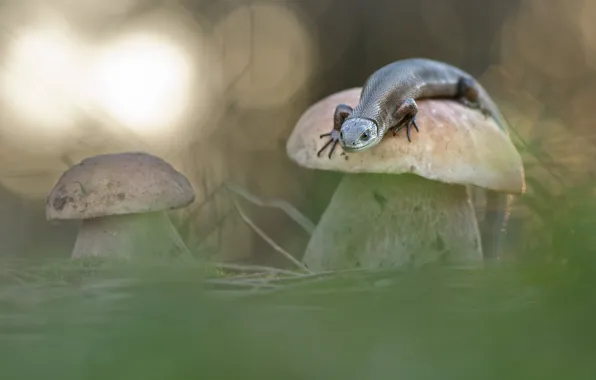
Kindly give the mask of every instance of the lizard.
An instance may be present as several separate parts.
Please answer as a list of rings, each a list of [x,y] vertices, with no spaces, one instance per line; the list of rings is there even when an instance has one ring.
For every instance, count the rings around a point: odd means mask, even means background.
[[[411,127],[419,132],[416,116],[418,109],[415,99],[434,98],[445,98],[457,100],[466,106],[480,111],[487,117],[492,117],[503,131],[508,134],[507,123],[496,105],[485,90],[471,75],[456,67],[446,63],[424,58],[411,58],[393,62],[382,67],[369,76],[362,87],[360,101],[354,108],[345,104],[338,104],[333,114],[333,128],[330,132],[320,135],[320,138],[330,138],[317,153],[317,157],[331,145],[328,156],[330,159],[338,143],[344,152],[349,153],[370,149],[380,143],[387,132],[392,131],[394,137],[401,129],[406,128],[407,139],[411,143]],[[507,194],[494,191],[488,189],[486,195],[487,200],[485,220],[480,227],[484,258],[497,258],[500,250],[501,236],[506,223],[510,200]]]

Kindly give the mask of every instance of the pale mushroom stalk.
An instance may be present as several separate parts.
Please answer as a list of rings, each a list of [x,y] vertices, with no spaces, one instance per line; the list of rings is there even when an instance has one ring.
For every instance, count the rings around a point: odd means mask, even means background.
[[[443,259],[464,262],[483,260],[477,221],[465,186],[441,183],[410,174],[396,175],[372,174],[352,174],[344,177],[341,181],[310,240],[303,261],[310,269],[319,270],[362,267],[371,268],[411,265],[417,266]]]
[[[331,127],[334,110],[337,104],[357,105],[361,89],[355,88],[334,94],[311,106],[299,120],[287,143],[287,151],[290,158],[301,166],[313,169],[339,171],[345,174],[322,216],[307,246],[303,261],[311,270],[317,271],[362,268],[417,266],[436,261],[457,262],[480,262],[483,258],[481,237],[471,195],[489,189],[506,193],[521,193],[525,186],[521,158],[506,134],[494,121],[477,111],[450,100],[418,100],[418,123],[421,132],[413,135],[410,144],[402,132],[395,136],[387,135],[375,148],[351,154],[334,153],[331,159],[316,157],[322,141],[318,137]]]
[[[81,219],[82,222],[71,257],[75,258],[88,257],[101,257],[125,259],[154,258],[162,257],[192,259],[191,254],[173,225],[166,211],[187,206],[195,200],[194,192],[186,177],[160,158],[146,153],[121,153],[101,155],[87,158],[64,173],[53,188],[46,202],[46,215],[49,220]]]
[[[132,259],[139,256],[152,258],[163,257],[187,257],[191,255],[178,232],[172,224],[166,212],[162,211],[146,213],[108,216],[83,220],[75,243],[71,257],[78,258],[90,256],[113,257],[128,259]]]

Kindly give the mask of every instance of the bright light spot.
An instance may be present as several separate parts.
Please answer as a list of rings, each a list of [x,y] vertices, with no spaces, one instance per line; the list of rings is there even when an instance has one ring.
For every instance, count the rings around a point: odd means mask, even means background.
[[[103,50],[97,60],[97,65],[94,69],[90,91],[96,103],[118,121],[140,132],[156,132],[171,126],[181,117],[187,106],[191,69],[183,51],[174,45],[156,37],[144,36],[131,36]]]
[[[2,94],[6,102],[16,110],[20,116],[37,125],[46,126],[67,126],[72,120],[75,110],[75,103],[81,100],[80,86],[82,77],[82,51],[76,42],[69,38],[63,29],[47,29],[30,31],[21,35],[10,43],[5,69],[2,76]]]

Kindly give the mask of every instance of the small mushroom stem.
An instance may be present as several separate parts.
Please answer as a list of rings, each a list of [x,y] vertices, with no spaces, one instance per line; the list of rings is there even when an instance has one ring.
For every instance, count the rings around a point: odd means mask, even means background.
[[[416,266],[441,260],[457,262],[482,261],[482,256],[479,232],[474,210],[465,186],[441,183],[410,174],[395,175],[377,174],[349,174],[342,179],[308,244],[303,261],[311,270],[318,271],[365,268]]]
[[[190,258],[191,254],[164,210],[158,212],[108,216],[83,220],[81,227],[78,234],[71,258],[91,257],[90,256],[122,259],[169,258]]]

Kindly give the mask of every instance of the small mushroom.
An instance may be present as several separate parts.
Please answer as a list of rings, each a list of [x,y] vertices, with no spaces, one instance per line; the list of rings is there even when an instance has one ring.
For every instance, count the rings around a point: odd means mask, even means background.
[[[80,219],[82,222],[71,257],[76,258],[94,256],[112,258],[135,259],[141,257],[190,257],[190,253],[165,211],[185,207],[194,201],[195,195],[192,187],[186,177],[160,158],[146,153],[133,152],[100,155],[87,158],[63,173],[49,195],[46,202],[46,219],[51,220],[67,220]]]
[[[313,105],[300,118],[287,142],[287,153],[294,162],[305,168],[346,172],[321,218],[307,246],[303,261],[313,271],[412,265],[417,266],[438,260],[457,261],[482,260],[482,250],[477,218],[471,201],[471,194],[478,188],[506,193],[521,193],[524,188],[524,173],[521,158],[506,133],[500,129],[494,120],[453,100],[441,99],[418,100],[417,122],[421,132],[412,134],[411,144],[401,131],[396,137],[389,133],[375,148],[348,155],[337,149],[330,160],[326,155],[316,156],[323,142],[319,136],[327,132],[332,124],[333,113],[337,104],[344,103],[355,107],[359,100],[361,88],[354,88],[333,94]]]

